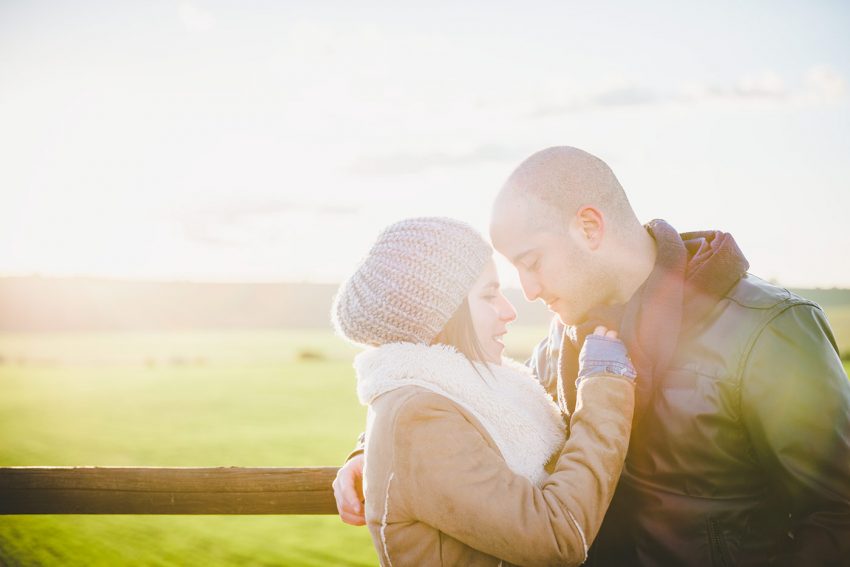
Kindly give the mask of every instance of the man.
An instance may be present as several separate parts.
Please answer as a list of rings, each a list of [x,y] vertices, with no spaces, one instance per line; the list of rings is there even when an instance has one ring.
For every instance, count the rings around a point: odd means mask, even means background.
[[[531,361],[540,379],[568,415],[575,407],[576,347],[597,324],[618,328],[638,371],[637,406],[628,457],[616,493],[587,565],[850,565],[850,386],[826,319],[817,305],[747,274],[748,264],[730,235],[721,232],[679,233],[662,220],[641,226],[612,170],[601,160],[576,148],[556,147],[533,154],[513,172],[495,201],[491,225],[492,244],[516,266],[528,300],[542,299],[557,316]],[[363,457],[354,456],[341,471],[335,486],[342,518],[357,524],[352,486]]]

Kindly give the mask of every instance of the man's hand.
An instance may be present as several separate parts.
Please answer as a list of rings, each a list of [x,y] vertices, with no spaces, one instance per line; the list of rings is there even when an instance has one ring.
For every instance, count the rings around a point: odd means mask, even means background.
[[[362,453],[348,460],[339,470],[333,484],[334,494],[339,515],[343,522],[356,526],[366,525],[365,518],[364,499],[362,491],[362,482],[364,457]]]

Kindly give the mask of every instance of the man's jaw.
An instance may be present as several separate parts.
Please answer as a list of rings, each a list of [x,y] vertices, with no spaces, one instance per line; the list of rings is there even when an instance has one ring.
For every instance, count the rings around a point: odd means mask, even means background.
[[[559,302],[559,298],[543,298],[543,301],[546,306],[548,310],[555,314],[559,314],[557,306]]]
[[[577,321],[567,313],[564,311],[565,305],[559,298],[548,298],[543,300],[549,311],[556,315],[561,323],[568,326],[575,326],[580,324],[584,321],[582,319]]]

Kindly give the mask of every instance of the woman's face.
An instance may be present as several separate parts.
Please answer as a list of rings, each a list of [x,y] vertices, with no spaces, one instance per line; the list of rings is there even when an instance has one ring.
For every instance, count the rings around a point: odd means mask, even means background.
[[[474,330],[477,338],[482,348],[486,363],[501,364],[501,358],[504,348],[503,337],[507,332],[507,324],[516,319],[516,311],[500,290],[500,286],[494,261],[490,259],[482,273],[473,285],[471,290],[467,297]]]

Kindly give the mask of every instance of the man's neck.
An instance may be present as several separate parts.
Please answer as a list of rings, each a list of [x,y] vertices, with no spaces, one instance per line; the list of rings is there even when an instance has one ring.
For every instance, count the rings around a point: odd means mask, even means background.
[[[648,278],[655,267],[657,248],[655,240],[642,226],[640,232],[636,232],[623,249],[623,256],[617,269],[619,273],[615,304],[626,304]]]

